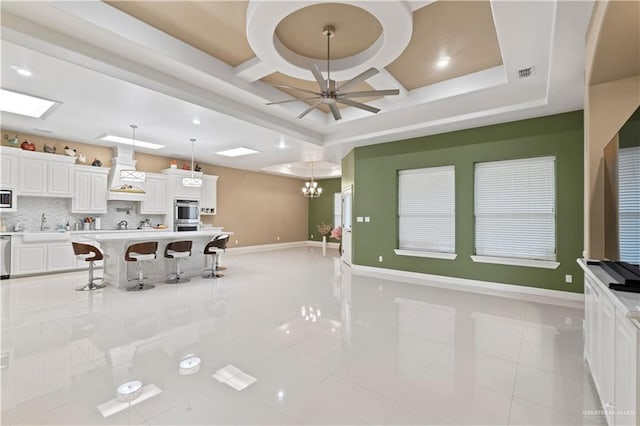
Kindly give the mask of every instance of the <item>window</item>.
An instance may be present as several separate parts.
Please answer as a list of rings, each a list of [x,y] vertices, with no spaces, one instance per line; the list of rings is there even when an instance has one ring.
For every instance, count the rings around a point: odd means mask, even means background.
[[[455,185],[454,166],[435,167],[400,171],[398,179],[399,248],[395,254],[403,255],[455,259]]]
[[[476,256],[472,256],[473,260],[479,262],[514,264],[555,269],[559,264],[552,262],[556,259],[555,194],[555,157],[550,157],[524,159],[479,163],[475,164],[475,232]],[[533,260],[529,262],[520,262],[515,259]]]
[[[637,147],[625,148],[618,150],[618,180],[619,202],[619,240],[620,260],[636,264],[640,264],[640,146]]]
[[[334,203],[333,224],[334,228],[340,226],[342,226],[342,194],[340,193],[334,193]]]

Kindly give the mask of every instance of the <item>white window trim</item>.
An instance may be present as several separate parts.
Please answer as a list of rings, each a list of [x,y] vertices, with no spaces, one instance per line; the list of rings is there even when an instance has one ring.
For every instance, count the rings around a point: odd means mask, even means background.
[[[450,260],[454,260],[458,257],[456,253],[430,252],[431,251],[418,251],[402,249],[394,249],[395,254],[401,256],[421,257],[428,258],[445,259]]]
[[[560,266],[560,262],[552,261],[516,258],[482,256],[472,255],[471,258],[473,262],[480,263],[498,264],[507,265],[549,269],[556,269]]]

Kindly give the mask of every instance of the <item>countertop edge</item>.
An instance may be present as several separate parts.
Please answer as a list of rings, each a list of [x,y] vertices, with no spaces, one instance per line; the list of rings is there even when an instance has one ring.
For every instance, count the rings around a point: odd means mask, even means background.
[[[599,266],[595,265],[587,265],[587,260],[583,258],[578,258],[577,262],[586,273],[594,280],[599,287],[601,291],[605,291],[612,296],[609,298],[613,301],[617,308],[621,309],[626,317],[640,322],[640,293],[622,292],[610,289],[604,282],[601,276],[608,277],[610,282],[615,282],[615,279],[611,276]],[[624,295],[630,295],[629,299],[637,298],[636,305],[637,310],[634,310],[627,305],[620,297]],[[594,270],[599,270],[597,275]],[[634,303],[631,300],[630,303]]]

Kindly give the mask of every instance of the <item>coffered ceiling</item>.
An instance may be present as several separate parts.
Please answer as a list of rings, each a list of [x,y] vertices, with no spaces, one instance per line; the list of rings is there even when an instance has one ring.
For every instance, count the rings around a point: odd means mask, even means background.
[[[98,144],[97,136],[105,133],[126,135],[128,124],[136,121],[144,138],[167,146],[158,154],[184,156],[183,144],[191,137],[197,137],[196,157],[201,161],[233,167],[289,174],[285,165],[313,160],[336,164],[352,147],[580,109],[583,103],[584,40],[593,2],[535,1],[314,1],[310,2],[220,1],[90,1],[2,2],[2,87],[61,101],[63,105],[43,121],[2,113],[2,126],[6,129],[34,133],[33,128],[48,129],[54,137]],[[301,120],[295,117],[309,105],[301,101],[267,106],[268,102],[304,97],[304,93],[271,86],[277,84],[319,91],[308,64],[315,62],[326,75],[327,38],[321,33],[324,25],[334,25],[337,33],[331,40],[331,79],[346,81],[372,66],[381,72],[349,91],[398,88],[401,95],[357,99],[381,109],[377,115],[348,106],[341,110],[343,119],[337,122],[324,110],[315,110]],[[255,148],[261,153],[230,160],[213,153],[239,145]],[[32,78],[16,75],[11,67],[30,67]],[[531,76],[522,79],[519,71],[531,68]],[[438,67],[438,61],[449,57],[449,65]],[[197,116],[203,124],[194,127],[191,120]],[[337,173],[333,167],[326,167],[328,176]]]

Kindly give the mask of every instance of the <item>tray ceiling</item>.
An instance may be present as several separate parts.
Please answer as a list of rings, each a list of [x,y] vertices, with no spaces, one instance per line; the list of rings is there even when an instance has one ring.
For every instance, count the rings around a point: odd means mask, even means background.
[[[37,128],[52,131],[51,137],[97,144],[96,137],[104,133],[122,134],[132,122],[140,125],[141,137],[168,146],[160,155],[181,156],[189,137],[197,137],[196,157],[215,164],[257,170],[309,160],[338,163],[353,147],[575,110],[583,106],[584,40],[594,2],[540,1],[322,1],[112,1],[59,1],[2,2],[2,87],[60,101],[63,106],[39,122],[2,113],[3,129],[31,133]],[[328,113],[316,109],[300,120],[294,118],[309,106],[304,101],[267,106],[268,102],[286,100],[299,93],[273,88],[268,82],[318,90],[306,62],[314,60],[325,74],[323,25],[335,24],[337,33],[332,42],[332,78],[342,82],[373,66],[380,73],[352,90],[399,89],[401,95],[359,100],[381,109],[376,115],[350,107],[341,109],[343,119],[336,123]],[[260,150],[259,154],[227,160],[211,153],[240,145]],[[449,67],[437,68],[435,64],[441,55],[452,58]],[[17,75],[14,67],[28,67],[34,74],[28,78]],[[519,78],[519,70],[532,66],[534,71],[529,78]],[[192,124],[193,117],[203,122],[198,128]]]

